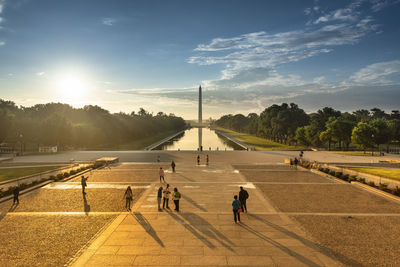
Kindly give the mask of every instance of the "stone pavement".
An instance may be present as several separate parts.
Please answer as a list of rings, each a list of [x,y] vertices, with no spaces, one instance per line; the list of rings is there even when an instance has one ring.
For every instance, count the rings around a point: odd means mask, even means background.
[[[337,266],[342,265],[328,253],[309,240],[305,235],[287,215],[276,210],[272,204],[253,183],[246,181],[243,175],[226,161],[218,160],[216,155],[210,166],[195,166],[194,160],[186,158],[178,164],[176,173],[166,172],[166,180],[172,189],[177,186],[182,195],[180,206],[181,212],[175,212],[173,203],[169,203],[171,209],[166,209],[161,212],[157,210],[156,192],[160,184],[152,183],[135,205],[132,213],[122,212],[114,221],[74,262],[72,266],[136,266],[140,265],[167,266],[306,266]],[[241,214],[241,223],[234,224],[231,204],[233,199],[233,195],[238,194],[239,186],[245,187],[250,196],[248,202],[249,214]],[[287,170],[290,175],[303,172]],[[279,167],[279,163],[271,163]],[[184,154],[179,154],[182,160]]]

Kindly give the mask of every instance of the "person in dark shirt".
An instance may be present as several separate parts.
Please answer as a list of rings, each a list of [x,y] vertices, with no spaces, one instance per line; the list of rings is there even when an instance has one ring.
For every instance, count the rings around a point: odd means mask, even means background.
[[[241,202],[241,207],[242,211],[247,213],[247,209],[246,202],[249,196],[248,192],[246,190],[245,191],[241,185],[240,187],[239,198],[240,204]]]
[[[19,187],[16,187],[13,191],[14,198],[13,199],[13,203],[14,205],[16,201],[18,205],[19,203],[19,195],[20,191]]]

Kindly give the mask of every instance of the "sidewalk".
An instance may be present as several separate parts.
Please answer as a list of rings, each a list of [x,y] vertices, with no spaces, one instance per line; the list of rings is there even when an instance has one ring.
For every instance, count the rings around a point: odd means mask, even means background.
[[[178,187],[182,195],[180,206],[181,212],[175,212],[173,203],[169,203],[171,210],[157,211],[156,192],[159,184],[154,184],[147,190],[136,204],[130,214],[122,213],[77,259],[72,266],[108,266],[112,265],[127,266],[147,265],[160,266],[205,266],[234,265],[257,266],[330,266],[340,265],[336,261],[323,253],[311,242],[306,239],[303,234],[287,216],[277,212],[252,183],[247,183],[241,174],[236,171],[228,164],[218,163],[218,165],[206,166],[179,166],[177,174],[167,173],[166,180],[172,188]],[[248,202],[249,214],[242,214],[240,224],[234,224],[231,204],[234,194],[238,193],[240,185],[244,186],[250,194]]]

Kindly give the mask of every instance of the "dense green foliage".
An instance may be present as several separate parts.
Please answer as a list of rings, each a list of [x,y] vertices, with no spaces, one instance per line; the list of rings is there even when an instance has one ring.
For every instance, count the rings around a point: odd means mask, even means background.
[[[161,112],[154,116],[142,109],[135,115],[135,111],[130,114],[120,113],[112,114],[108,111],[98,106],[89,105],[82,108],[77,109],[65,104],[58,103],[40,104],[30,107],[17,107],[12,101],[4,101],[0,99],[0,143],[4,142],[12,144],[18,144],[30,145],[37,148],[38,145],[59,145],[59,149],[74,148],[112,148],[118,145],[130,142],[164,132],[177,131],[185,128],[185,122],[182,118],[174,116],[173,114],[167,115]]]
[[[296,144],[307,146],[321,147],[326,146],[330,150],[332,145],[341,149],[348,149],[352,142],[364,150],[375,146],[379,147],[384,144],[396,143],[400,143],[400,115],[399,111],[395,110],[388,114],[377,108],[371,109],[371,111],[365,110],[358,110],[351,113],[339,111],[329,107],[326,107],[311,114],[307,114],[295,104],[291,103],[290,105],[284,103],[281,105],[273,105],[267,108],[259,115],[251,112],[247,117],[241,114],[223,116],[215,122],[218,126],[240,132],[248,133],[278,142],[291,145]]]

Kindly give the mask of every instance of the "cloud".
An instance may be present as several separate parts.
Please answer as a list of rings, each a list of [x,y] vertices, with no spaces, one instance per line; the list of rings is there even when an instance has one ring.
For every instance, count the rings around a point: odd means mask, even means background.
[[[400,60],[392,60],[394,61],[383,62],[372,64],[365,67],[360,70],[351,76],[349,80],[356,83],[368,83],[389,84],[395,81],[389,80],[389,76],[400,75]]]
[[[113,24],[117,21],[113,18],[103,18],[102,20],[102,24],[109,26],[115,25]]]
[[[35,74],[38,76],[42,76],[46,73],[44,72],[39,72]]]
[[[0,46],[6,45],[5,44],[5,42],[4,41],[0,41]]]

